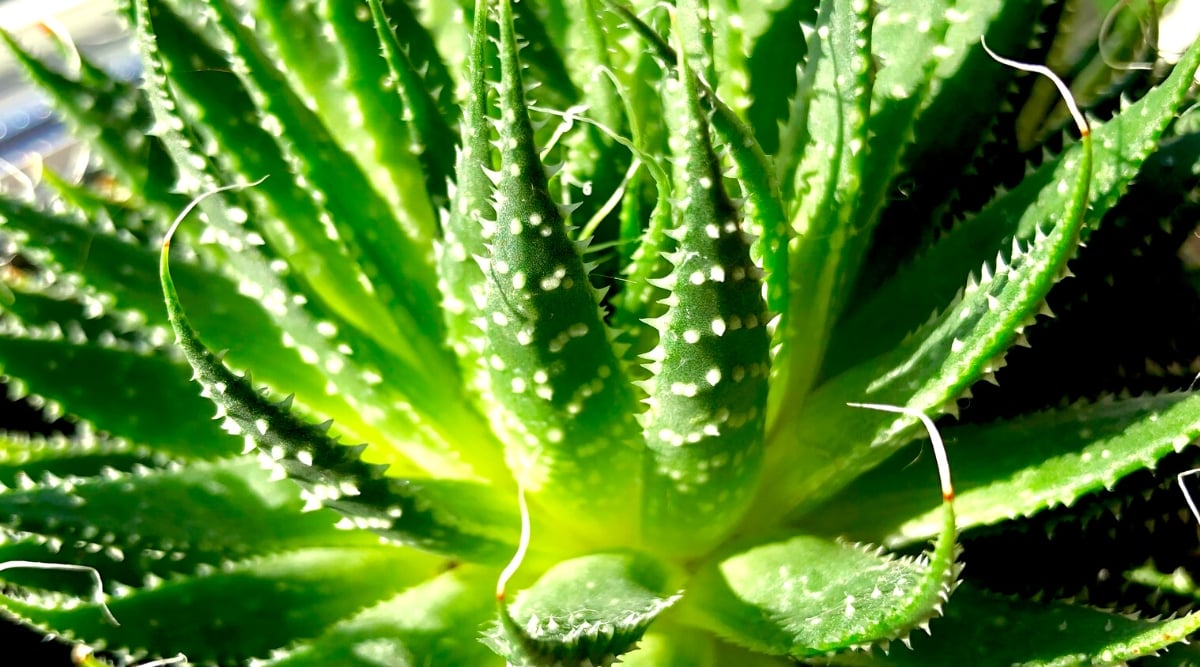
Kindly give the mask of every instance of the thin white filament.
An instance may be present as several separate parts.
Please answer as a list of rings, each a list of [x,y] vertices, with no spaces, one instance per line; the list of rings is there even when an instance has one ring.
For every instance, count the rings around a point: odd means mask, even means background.
[[[167,665],[180,664],[185,664],[188,660],[184,654],[180,653],[175,656],[170,658],[161,659],[141,664],[137,667],[163,667]]]
[[[602,206],[585,225],[578,237],[583,239],[590,238],[603,221],[622,201],[627,187],[632,180],[637,171],[641,166],[641,161],[636,156],[632,161],[620,184]]]
[[[935,456],[942,493],[944,500],[949,501],[953,500],[954,494],[947,455],[942,438],[932,420],[924,412],[910,408],[885,404],[861,403],[847,403],[848,406],[902,414],[919,419],[927,430]]]
[[[573,129],[575,120],[584,112],[589,108],[585,105],[575,105],[558,114],[562,121],[556,128],[550,139],[540,153],[540,158],[544,161],[563,136]],[[530,110],[538,110],[531,106]]]
[[[93,567],[75,564],[17,560],[0,562],[0,571],[15,569],[26,569],[59,571],[82,572],[89,574],[93,582],[93,600],[100,608],[106,620],[116,627],[120,625],[106,604],[101,576],[98,570]]]
[[[1200,523],[1200,513],[1194,500],[1184,481],[1184,477],[1200,473],[1200,468],[1196,468],[1177,474],[1177,480],[1178,484],[1184,496],[1186,502],[1193,516]]]
[[[1002,64],[1021,71],[1039,74],[1046,77],[1056,86],[1064,100],[1072,117],[1080,131],[1081,135],[1086,136],[1090,134],[1089,126],[1078,106],[1071,91],[1058,75],[1044,65],[1025,63],[1009,59],[999,55],[988,46],[985,38],[981,36],[981,44],[990,57]]]
[[[263,176],[257,180],[249,183],[232,184],[219,187],[199,195],[192,199],[177,216],[172,223],[164,237],[163,244],[165,248],[170,245],[170,241],[179,226],[195,207],[208,197],[224,192],[234,190],[239,190],[259,185],[269,176]]]
[[[71,656],[72,663],[76,665],[94,665],[99,663],[93,659],[93,650],[89,647],[82,645],[78,645],[73,648]],[[187,658],[182,652],[170,658],[159,659],[139,664],[135,667],[164,667],[168,665],[180,664],[184,664],[188,662]]]
[[[518,484],[518,501],[521,523],[521,531],[517,550],[509,564],[503,570],[498,579],[496,589],[496,596],[499,601],[505,598],[506,588],[509,581],[519,568],[526,555],[531,537],[531,525],[529,512],[523,485]]]

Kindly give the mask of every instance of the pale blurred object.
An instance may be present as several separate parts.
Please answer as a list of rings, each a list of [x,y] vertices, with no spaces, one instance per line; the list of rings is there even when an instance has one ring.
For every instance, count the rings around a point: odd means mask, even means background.
[[[1200,0],[1177,0],[1168,6],[1160,22],[1158,50],[1161,58],[1169,63],[1174,64],[1188,47],[1200,38]],[[1200,81],[1199,74],[1196,81]]]
[[[73,47],[103,68],[120,77],[130,79],[139,75],[140,65],[130,41],[117,17],[114,0],[0,0],[0,28],[10,33],[26,48],[39,55],[55,53],[54,34],[66,38]],[[27,82],[8,49],[0,48],[0,159],[35,178],[43,166],[69,178],[79,177],[80,165],[87,162],[79,147],[54,116],[47,98]],[[0,173],[0,192],[28,186],[24,183],[15,182],[9,169]]]

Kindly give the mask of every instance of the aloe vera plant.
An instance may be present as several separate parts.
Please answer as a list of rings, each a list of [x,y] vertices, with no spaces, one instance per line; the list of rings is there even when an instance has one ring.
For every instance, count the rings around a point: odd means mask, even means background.
[[[970,578],[973,539],[1015,540],[1037,519],[1111,498],[1200,435],[1200,395],[1187,389],[1198,351],[1187,345],[1186,307],[1153,329],[1172,345],[1086,356],[1063,341],[1127,275],[1167,275],[1188,286],[1175,254],[1194,222],[1200,137],[1182,120],[1200,53],[1194,45],[1171,70],[1096,69],[1094,62],[1138,54],[1140,5],[1114,15],[1105,35],[1078,40],[1074,12],[1044,1],[961,0],[739,3],[733,0],[514,2],[129,0],[120,8],[137,37],[146,71],[140,87],[117,80],[61,42],[61,61],[37,57],[7,34],[8,46],[100,159],[104,187],[46,174],[41,191],[0,199],[0,232],[23,268],[5,273],[0,365],[12,388],[75,425],[69,435],[0,437],[3,609],[23,623],[126,659],[159,658],[220,665],[772,665],[795,659],[840,664],[1112,664],[1160,652],[1182,665],[1200,614],[1150,621],[1065,600],[1077,590],[1009,596]],[[997,54],[1079,73],[1075,94],[1093,113],[1090,129],[1055,107],[1056,88],[989,57],[980,38]],[[1198,595],[1144,558],[1111,575],[1145,594]],[[929,418],[941,418],[937,467],[917,460]],[[1127,352],[1151,357],[1156,374],[1128,367]]]

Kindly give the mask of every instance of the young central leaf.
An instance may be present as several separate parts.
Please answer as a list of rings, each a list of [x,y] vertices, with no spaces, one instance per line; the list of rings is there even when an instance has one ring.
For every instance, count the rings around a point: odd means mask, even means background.
[[[500,408],[494,420],[506,441],[509,465],[534,499],[568,523],[609,541],[616,526],[631,526],[626,510],[639,491],[639,432],[634,416],[636,400],[615,354],[577,246],[569,239],[564,219],[549,194],[547,179],[536,149],[525,100],[509,1],[500,3],[501,73],[497,146],[501,159],[494,201],[496,222],[482,231],[490,254],[483,263],[484,285],[483,325],[487,342],[486,359],[494,398]]]
[[[681,47],[678,78],[667,83],[667,95],[682,87],[685,112],[682,126],[673,133],[687,141],[680,157],[679,210],[673,235],[680,245],[667,257],[674,270],[658,284],[669,291],[666,314],[651,321],[660,333],[659,346],[647,355],[654,378],[646,384],[650,409],[643,418],[649,450],[644,525],[645,539],[668,551],[688,554],[699,553],[721,538],[746,507],[761,471],[768,375],[768,335],[760,272],[750,259],[750,239],[743,233],[737,211],[723,187],[720,165],[713,150],[705,111],[701,106],[699,82],[689,69]]]

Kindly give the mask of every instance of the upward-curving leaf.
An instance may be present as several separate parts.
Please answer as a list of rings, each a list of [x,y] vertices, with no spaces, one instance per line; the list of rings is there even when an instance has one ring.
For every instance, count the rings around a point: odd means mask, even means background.
[[[170,234],[161,252],[160,277],[171,323],[186,358],[203,390],[202,394],[216,405],[225,430],[245,438],[247,452],[257,449],[261,459],[280,475],[293,478],[303,486],[306,499],[313,505],[333,508],[347,516],[350,526],[370,529],[389,539],[428,551],[486,561],[498,560],[513,550],[504,527],[516,525],[515,515],[505,516],[505,498],[486,484],[438,479],[401,479],[385,476],[383,465],[365,463],[359,456],[365,446],[349,447],[328,436],[329,423],[314,426],[298,418],[290,410],[291,398],[273,402],[253,386],[248,376],[234,374],[201,343],[184,312],[170,275],[169,264]]]

